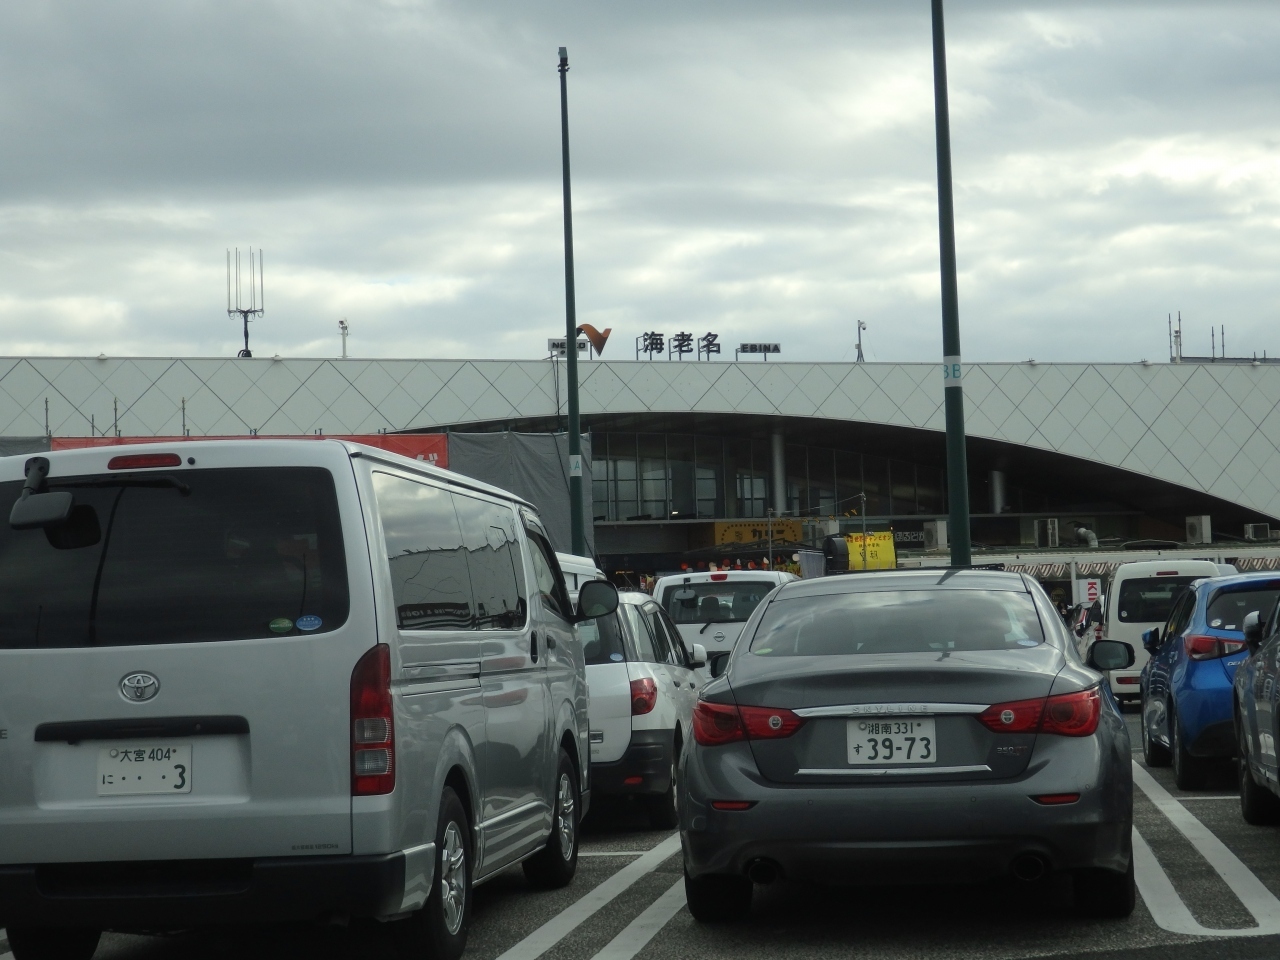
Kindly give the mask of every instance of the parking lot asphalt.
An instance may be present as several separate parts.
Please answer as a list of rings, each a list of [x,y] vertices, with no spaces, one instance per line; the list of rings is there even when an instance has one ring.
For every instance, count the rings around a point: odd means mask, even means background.
[[[1248,826],[1241,817],[1232,767],[1224,766],[1205,791],[1177,791],[1168,768],[1149,770],[1137,760],[1135,822],[1140,900],[1132,917],[1122,921],[1081,920],[1073,912],[1069,883],[1063,877],[1026,885],[1014,882],[966,887],[925,884],[912,887],[827,888],[783,882],[756,891],[752,916],[738,924],[709,926],[696,923],[685,909],[678,841],[675,833],[651,831],[637,806],[601,801],[584,827],[579,873],[571,886],[554,892],[531,892],[517,868],[478,889],[467,956],[479,960],[681,960],[691,957],[742,960],[773,958],[982,958],[986,960],[1087,955],[1101,960],[1156,957],[1174,960],[1280,957],[1280,828]],[[194,931],[162,937],[106,934],[96,956],[102,960],[219,960],[227,957],[359,960],[392,956],[384,930],[372,923],[343,927]],[[1137,743],[1137,717],[1129,714],[1131,738]],[[0,960],[11,960],[1,933]]]

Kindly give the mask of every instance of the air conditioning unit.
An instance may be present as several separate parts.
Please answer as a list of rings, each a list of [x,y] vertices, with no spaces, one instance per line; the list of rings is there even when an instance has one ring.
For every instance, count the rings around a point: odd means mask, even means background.
[[[1057,518],[1035,520],[1035,542],[1037,547],[1050,547],[1055,548],[1060,545],[1059,536],[1059,522]]]
[[[1190,544],[1205,544],[1212,543],[1211,517],[1208,515],[1188,516],[1185,521],[1186,535],[1186,542]]]
[[[1253,541],[1267,541],[1271,539],[1271,533],[1269,524],[1265,523],[1244,524],[1244,536],[1246,540]]]
[[[948,541],[947,520],[936,520],[924,521],[923,528],[924,545],[926,550],[940,550],[948,547]]]

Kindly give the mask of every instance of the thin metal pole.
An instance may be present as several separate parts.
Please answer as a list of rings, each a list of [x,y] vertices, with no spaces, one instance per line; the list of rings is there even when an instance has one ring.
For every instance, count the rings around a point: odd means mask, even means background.
[[[574,274],[567,85],[568,60],[566,48],[560,47],[559,53],[560,99],[561,103],[563,200],[565,259],[566,310],[566,354],[568,429],[568,443],[570,467],[569,487],[572,552],[576,555],[587,555],[583,513],[583,489],[577,361],[577,332]]]
[[[939,227],[943,334],[943,371],[950,528],[951,562],[953,566],[969,566],[972,560],[962,378],[963,374],[959,328],[957,275],[943,7],[943,0],[932,0],[932,14]]]
[[[867,570],[867,498],[864,490],[860,495],[861,500],[862,526],[862,569]]]

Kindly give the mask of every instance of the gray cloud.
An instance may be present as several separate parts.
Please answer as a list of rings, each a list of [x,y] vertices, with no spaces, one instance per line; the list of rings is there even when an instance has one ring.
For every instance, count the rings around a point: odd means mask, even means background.
[[[940,350],[928,5],[829,2],[566,3],[540,8],[508,1],[9,5],[0,12],[0,325],[5,353],[232,354],[239,332],[223,311],[225,247],[266,247],[268,315],[252,332],[258,354],[334,354],[338,318],[351,319],[353,351],[376,356],[535,356],[563,324],[556,46],[569,45],[580,319],[615,328],[620,356],[644,329],[719,331],[725,341],[770,337],[797,360],[848,356],[856,317],[872,324],[867,338],[876,359],[933,360]],[[1280,115],[1280,11],[1274,4],[951,2],[948,12],[964,354],[971,359],[1161,359],[1166,312],[1183,309],[1191,348],[1208,352],[1208,324],[1226,323],[1232,349],[1276,352]]]

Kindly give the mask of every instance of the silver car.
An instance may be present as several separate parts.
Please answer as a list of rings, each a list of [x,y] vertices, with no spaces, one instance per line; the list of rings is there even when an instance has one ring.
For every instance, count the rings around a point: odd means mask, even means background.
[[[1010,874],[1029,882],[1051,871],[1072,872],[1078,907],[1097,916],[1126,916],[1136,902],[1131,844],[1132,792],[1129,742],[1122,717],[1098,670],[1131,664],[1133,649],[1112,640],[1093,645],[1089,666],[1079,660],[1069,634],[1039,584],[1018,574],[970,570],[925,570],[858,574],[784,584],[766,599],[748,621],[723,674],[704,687],[693,717],[694,743],[684,752],[681,825],[689,909],[698,920],[726,920],[749,910],[753,885],[785,878],[870,884],[993,878]]]
[[[548,537],[532,507],[504,492],[386,452],[339,441],[262,440],[117,446],[0,460],[0,500],[10,519],[0,525],[0,918],[17,960],[90,958],[102,929],[160,929],[239,921],[384,919],[413,952],[457,958],[466,944],[472,888],[518,862],[537,885],[566,885],[576,870],[578,820],[587,803],[589,743],[584,658],[573,628],[583,608],[605,615],[616,607],[616,591],[606,583],[587,584],[573,610]]]

